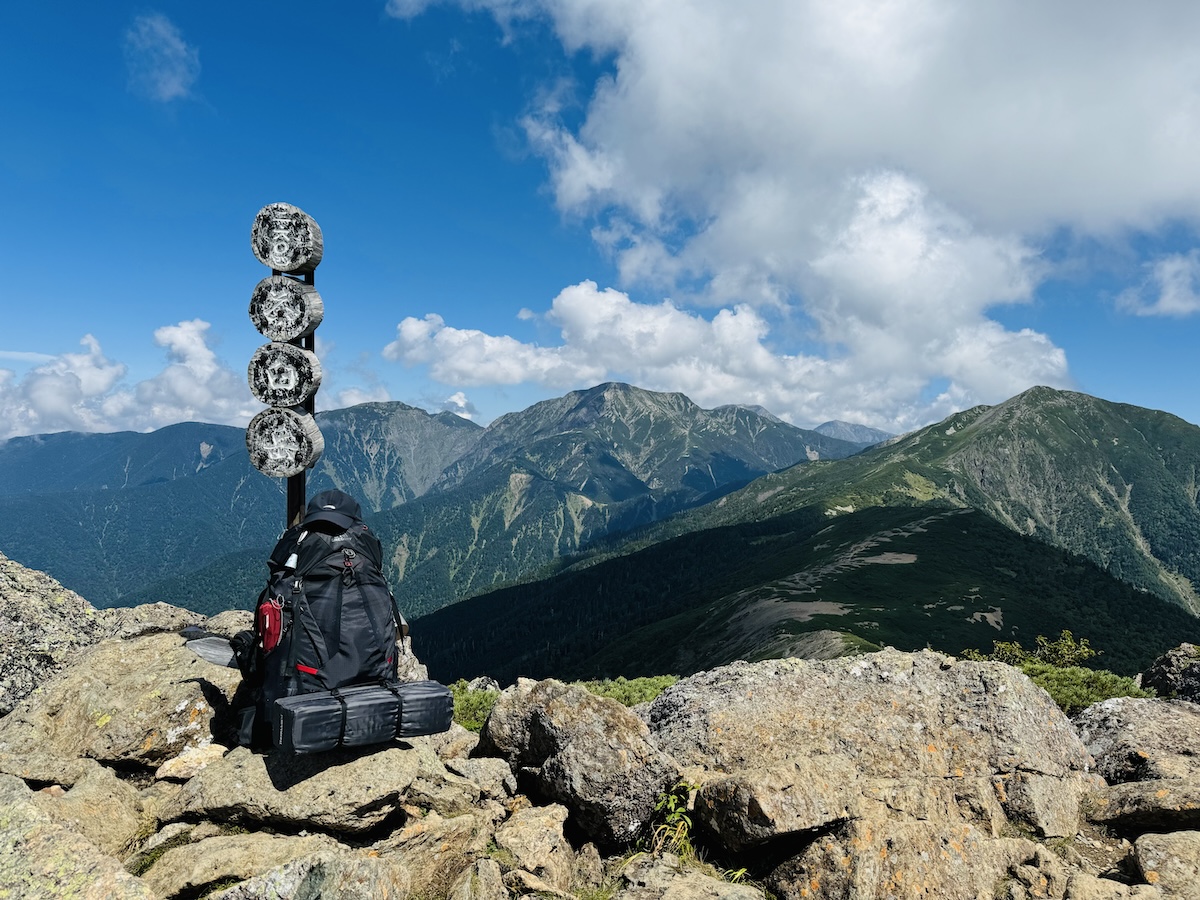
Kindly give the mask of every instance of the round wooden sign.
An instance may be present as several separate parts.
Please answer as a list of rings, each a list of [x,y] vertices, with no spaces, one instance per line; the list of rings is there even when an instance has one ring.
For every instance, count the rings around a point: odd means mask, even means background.
[[[312,334],[323,319],[323,300],[314,287],[284,275],[273,276],[261,280],[255,287],[250,300],[249,313],[251,320],[258,331],[273,341],[290,341]]]
[[[273,342],[256,349],[248,366],[248,381],[252,393],[259,401],[272,406],[281,407],[299,406],[316,393],[322,378],[321,366],[315,353],[289,343]]]
[[[257,213],[251,231],[251,243],[254,254],[259,261],[275,270],[295,274],[306,274],[314,271],[321,261],[323,253],[323,240],[321,230],[315,221],[300,209],[287,203],[273,203],[265,206]]]
[[[311,415],[291,409],[269,408],[256,415],[249,424],[246,434],[246,442],[252,464],[259,471],[271,478],[290,478],[300,474],[317,462],[325,448],[323,436]]]

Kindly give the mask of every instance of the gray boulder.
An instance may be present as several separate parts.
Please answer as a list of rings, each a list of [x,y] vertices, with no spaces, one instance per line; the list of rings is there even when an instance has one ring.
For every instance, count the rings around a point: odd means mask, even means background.
[[[0,752],[48,752],[63,757],[88,757],[110,763],[155,767],[188,749],[210,742],[227,728],[230,701],[241,680],[240,672],[206,662],[187,649],[180,635],[154,634],[129,640],[106,640],[79,654],[75,660],[0,720]]]
[[[673,854],[665,854],[660,857],[646,856],[635,858],[621,870],[619,887],[612,900],[715,900],[763,900],[763,891],[750,885],[729,882],[710,873],[685,863]],[[803,894],[792,894],[798,897]]]
[[[208,900],[278,900],[282,898],[336,898],[340,900],[378,900],[382,898],[402,898],[411,896],[409,871],[394,861],[351,851],[322,851],[315,854],[300,857],[264,874],[253,877],[225,890],[209,895]]]
[[[0,716],[6,715],[23,699],[87,646],[100,639],[103,631],[92,605],[45,573],[28,569],[0,554]]]
[[[125,639],[155,634],[178,634],[188,627],[199,628],[207,619],[201,614],[163,602],[156,602],[135,607],[115,607],[98,610],[96,616],[102,628],[105,637]]]
[[[931,803],[949,809],[973,805],[987,809],[986,794],[995,794],[1006,816],[1047,836],[1074,834],[1079,815],[1079,801],[1093,780],[1087,773],[1092,760],[1065,715],[1046,694],[1019,671],[999,663],[961,662],[929,651],[913,654],[887,650],[874,654],[828,661],[770,660],[755,664],[736,663],[682,680],[657,697],[647,713],[652,736],[681,764],[695,768],[700,778],[832,757],[851,765],[865,783],[901,785],[893,794],[903,804],[896,812],[924,818]],[[844,807],[843,786],[830,781],[836,791],[823,804],[833,811]],[[911,797],[912,808],[904,808],[905,796]]]
[[[933,897],[973,899],[1036,858],[1037,845],[1031,840],[1001,836],[1017,827],[1043,836],[1072,837],[1079,826],[1082,796],[1098,782],[1088,771],[1092,760],[1067,718],[1044,692],[1016,669],[997,663],[962,662],[931,652],[911,654],[888,650],[873,655],[827,661],[776,660],[733,664],[682,680],[658,697],[646,713],[652,736],[700,784],[696,814],[708,835],[733,852],[792,845],[797,851],[763,876],[767,886],[779,896],[803,896],[814,882],[822,885],[820,896],[882,896],[917,883]]]
[[[336,843],[324,836],[292,836],[269,834],[231,834],[210,837],[167,849],[141,877],[159,897],[197,896],[230,879],[246,880],[292,862],[336,849]]]
[[[110,898],[124,900],[157,900],[158,895],[143,881],[127,872],[117,858],[105,852],[77,832],[56,822],[43,811],[24,782],[12,776],[0,775],[0,896],[91,900],[95,898]]]
[[[1200,705],[1186,701],[1121,697],[1109,699],[1092,705],[1075,716],[1073,722],[1081,738],[1095,759],[1098,773],[1111,784],[1152,779],[1200,777]]]
[[[484,726],[474,755],[503,757],[525,782],[525,789],[567,807],[576,825],[593,841],[604,847],[623,846],[633,841],[653,813],[657,797],[678,779],[678,766],[654,743],[644,722],[618,702],[554,680],[536,682],[523,679],[499,695]]]
[[[1200,900],[1200,831],[1181,831],[1167,834],[1144,834],[1135,843],[1135,852],[1138,865],[1144,879],[1149,883],[1158,886],[1165,897],[1174,900]]]
[[[464,778],[449,773],[439,759],[427,748],[390,746],[354,751],[348,749],[306,756],[260,755],[240,746],[201,770],[183,786],[175,802],[163,815],[165,821],[196,818],[297,829],[311,826],[337,834],[355,834],[369,831],[395,815],[403,819],[405,807],[432,809],[447,817],[471,811],[479,799],[480,788]]]
[[[1159,779],[1100,787],[1089,798],[1088,820],[1126,835],[1136,836],[1149,832],[1162,832],[1200,830],[1200,778]]]
[[[1166,698],[1176,698],[1200,702],[1200,647],[1185,642],[1161,656],[1143,673],[1141,681],[1143,687],[1152,689],[1160,696]]]
[[[463,815],[444,817],[434,811],[419,815],[414,812],[397,831],[370,846],[370,853],[399,862],[410,872],[412,893],[418,896],[446,896],[465,873],[476,868],[476,863],[494,850],[496,825],[506,817],[507,811],[489,803],[482,808]],[[503,873],[496,872],[498,883]],[[490,867],[485,874],[491,875]]]

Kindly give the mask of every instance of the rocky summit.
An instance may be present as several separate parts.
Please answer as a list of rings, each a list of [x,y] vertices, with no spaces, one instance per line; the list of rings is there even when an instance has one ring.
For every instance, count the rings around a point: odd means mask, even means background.
[[[831,660],[780,659],[733,663],[680,680],[647,705],[632,709],[560,681],[519,679],[500,693],[478,736],[456,725],[447,734],[305,756],[255,753],[231,744],[232,714],[240,674],[192,654],[184,641],[198,630],[228,635],[246,623],[246,614],[228,613],[210,620],[164,605],[120,611],[105,619],[46,580],[9,568],[5,559],[0,628],[9,668],[39,664],[35,685],[6,676],[7,712],[0,720],[0,898],[446,898],[484,900],[525,897],[634,898],[943,898],[949,900],[1200,898],[1200,705],[1189,700],[1115,699],[1096,704],[1069,720],[1042,690],[1009,665],[893,650]],[[1164,666],[1185,686],[1191,647]],[[405,646],[408,678],[424,676]]]

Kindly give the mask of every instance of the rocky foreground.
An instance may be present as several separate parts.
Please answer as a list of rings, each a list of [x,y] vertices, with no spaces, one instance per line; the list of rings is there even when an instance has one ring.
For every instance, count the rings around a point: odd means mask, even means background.
[[[230,745],[239,672],[208,663],[184,647],[188,627],[231,635],[249,615],[227,614],[209,620],[167,605],[98,612],[59,586],[0,559],[0,722],[0,897],[173,898],[446,898],[481,900],[522,897],[701,898],[1005,898],[1200,898],[1200,705],[1184,700],[1110,699],[1069,720],[1040,688],[1009,666],[894,651],[828,661],[781,660],[733,664],[683,680],[636,711],[556,681],[521,681],[502,692],[479,737],[456,726],[448,734],[308,757],[263,756]],[[668,818],[655,805],[680,782],[692,786],[685,809]],[[666,840],[685,812],[700,862]],[[1167,665],[1180,684],[1194,675],[1189,647]],[[410,678],[424,674],[410,653]]]

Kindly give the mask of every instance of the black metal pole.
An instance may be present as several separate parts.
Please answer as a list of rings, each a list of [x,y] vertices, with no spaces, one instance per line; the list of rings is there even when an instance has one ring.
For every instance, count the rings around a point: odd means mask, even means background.
[[[306,489],[306,470],[302,471],[296,475],[289,477],[287,481],[287,508],[285,529],[297,524],[301,521],[307,504]],[[315,334],[310,334],[292,342],[309,351],[315,350]],[[304,410],[311,415],[315,415],[315,391],[302,405]],[[304,277],[304,284],[315,286],[315,273],[309,272]],[[272,270],[274,275],[283,274],[277,270]]]

